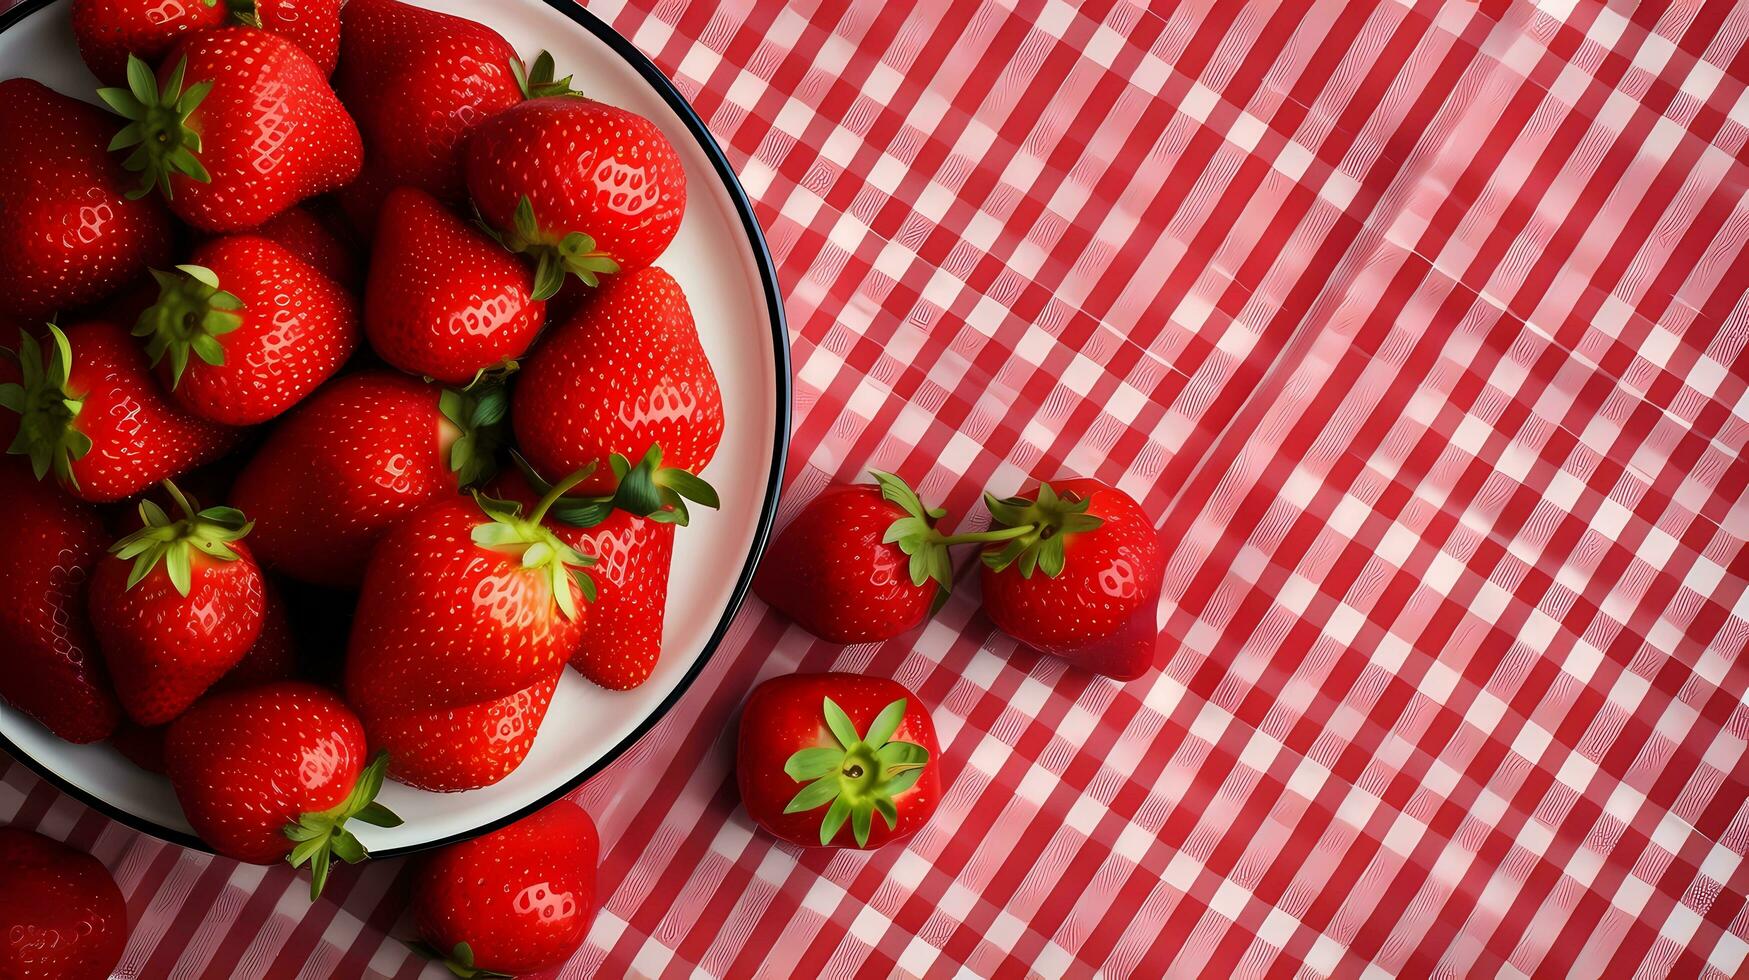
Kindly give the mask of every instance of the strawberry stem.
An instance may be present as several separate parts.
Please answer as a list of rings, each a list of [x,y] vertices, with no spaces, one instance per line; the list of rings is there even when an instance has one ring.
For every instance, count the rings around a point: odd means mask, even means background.
[[[243,303],[233,294],[221,289],[218,277],[212,270],[196,265],[180,265],[177,274],[151,270],[160,288],[159,299],[141,314],[132,330],[134,336],[149,338],[146,349],[152,364],[157,365],[167,356],[170,360],[171,388],[178,386],[192,354],[209,365],[219,366],[225,363],[225,350],[218,338],[241,328]]]
[[[593,474],[597,466],[593,463],[570,475],[548,488],[527,517],[528,521],[537,525],[541,523],[550,508],[563,496]]]
[[[820,843],[828,846],[847,821],[859,846],[867,846],[874,813],[879,813],[892,831],[897,825],[896,797],[914,788],[931,756],[922,744],[892,740],[907,710],[907,698],[888,703],[870,724],[866,734],[858,733],[845,711],[829,697],[823,699],[824,727],[831,742],[798,750],[785,763],[783,771],[798,783],[807,783],[786,806],[784,813],[803,812],[831,804],[822,819]]]
[[[183,90],[188,59],[183,58],[160,87],[150,65],[131,53],[126,66],[127,88],[109,87],[98,89],[97,96],[128,122],[109,143],[110,152],[134,147],[123,163],[125,170],[141,174],[141,184],[127,194],[131,200],[146,196],[157,186],[168,199],[174,195],[170,177],[176,173],[200,183],[210,183],[211,177],[199,158],[202,140],[188,120],[213,88],[213,80],[205,80]]]
[[[987,566],[998,573],[1015,565],[1023,578],[1030,579],[1037,569],[1054,578],[1063,571],[1066,554],[1066,538],[1070,535],[1095,531],[1104,524],[1103,519],[1089,512],[1092,499],[1076,496],[1060,497],[1049,484],[1041,484],[1034,500],[1020,497],[999,499],[986,492],[985,501],[994,521],[992,528],[1024,531],[1003,542],[1003,547],[986,549],[980,557]]]
[[[311,869],[311,901],[318,898],[326,883],[332,857],[337,857],[348,863],[361,863],[369,858],[368,852],[346,825],[349,819],[377,827],[390,828],[401,825],[401,818],[375,799],[383,784],[388,762],[388,753],[379,751],[363,770],[345,799],[336,807],[318,813],[304,814],[282,828],[282,834],[295,843],[286,860],[295,868],[309,862]]]
[[[185,597],[190,593],[194,552],[198,551],[214,560],[233,561],[239,557],[230,545],[246,536],[253,527],[240,510],[230,507],[201,508],[169,479],[161,484],[185,516],[175,521],[150,499],[142,499],[138,507],[143,527],[118,541],[110,549],[119,559],[134,561],[125,588],[131,589],[161,563],[178,593]]]
[[[1036,530],[1033,525],[1029,525],[938,537],[938,543],[947,546],[976,543],[996,543],[1020,538],[1032,533]]]

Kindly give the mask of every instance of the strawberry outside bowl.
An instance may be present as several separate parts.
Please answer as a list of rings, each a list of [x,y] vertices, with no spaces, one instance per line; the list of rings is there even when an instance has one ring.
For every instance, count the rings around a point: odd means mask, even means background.
[[[436,794],[389,782],[379,798],[406,821],[397,828],[356,827],[362,842],[378,857],[431,847],[493,830],[556,799],[604,768],[673,708],[722,640],[744,596],[775,513],[789,435],[791,390],[787,333],[772,263],[750,203],[720,148],[676,87],[623,37],[571,0],[410,0],[418,5],[479,20],[504,35],[526,60],[544,48],[590,97],[630,109],[653,119],[679,152],[688,177],[688,206],[678,236],[658,263],[680,282],[695,312],[701,340],[720,382],[727,421],[720,449],[702,475],[721,491],[721,510],[696,509],[691,526],[677,535],[661,662],[648,682],[626,693],[599,689],[567,669],[531,752],[521,767],[497,785],[462,793]],[[0,746],[68,793],[123,823],[183,845],[210,851],[192,833],[165,779],[138,768],[106,743],[80,746],[62,741],[0,701]],[[78,57],[69,23],[70,0],[26,0],[0,16],[0,77],[25,76],[94,103],[97,84]]]

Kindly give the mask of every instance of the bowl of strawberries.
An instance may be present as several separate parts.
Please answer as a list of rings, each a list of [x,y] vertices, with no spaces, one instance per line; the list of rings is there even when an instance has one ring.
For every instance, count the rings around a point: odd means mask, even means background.
[[[289,857],[325,878],[328,860],[397,853],[478,835],[540,808],[610,763],[673,706],[719,644],[746,590],[776,509],[790,413],[787,331],[763,234],[725,156],[675,87],[620,35],[569,1],[365,0],[276,3],[27,0],[0,16],[0,357],[0,566],[0,746],[104,813],[165,838],[258,862]]]

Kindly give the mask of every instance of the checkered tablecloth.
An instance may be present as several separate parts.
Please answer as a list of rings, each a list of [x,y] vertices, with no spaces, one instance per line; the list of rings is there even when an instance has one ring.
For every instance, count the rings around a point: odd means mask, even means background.
[[[918,636],[846,650],[815,642],[752,600],[694,690],[647,739],[578,795],[603,827],[605,908],[563,976],[1516,976],[1741,975],[1749,966],[1749,709],[1749,459],[1749,167],[1749,8],[1725,3],[1197,3],[1037,0],[800,4],[598,0],[589,5],[675,77],[725,147],[759,208],[787,293],[799,390],[784,520],[828,481],[891,468],[975,521],[979,491],[1073,470],[1119,483],[1158,516],[1168,557],[1159,670],[1126,686],[1066,671],[991,633],[968,589]],[[112,824],[0,759],[0,816],[90,848],[118,874],[135,922],[125,976],[413,977],[400,864],[341,874],[315,906],[290,870],[246,867],[165,845]],[[937,819],[908,845],[871,854],[802,852],[759,835],[736,805],[728,731],[756,679],[800,668],[868,671],[898,678],[934,707],[948,787]]]

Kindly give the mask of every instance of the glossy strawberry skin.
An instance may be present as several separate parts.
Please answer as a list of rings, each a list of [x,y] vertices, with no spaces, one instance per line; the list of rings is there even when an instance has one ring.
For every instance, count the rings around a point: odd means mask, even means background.
[[[247,27],[226,27],[190,36],[173,48],[159,68],[160,85],[167,81],[181,59],[188,59],[185,87],[211,80],[215,85],[188,120],[203,140],[199,158],[213,179],[205,184],[178,173],[172,176],[170,208],[188,224],[211,233],[255,228],[304,199],[338,189],[358,176],[364,149],[356,126],[328,85],[325,74],[298,45],[275,33]]]
[[[932,578],[919,587],[909,576],[909,558],[897,544],[882,541],[889,526],[907,515],[898,505],[883,498],[878,486],[835,484],[818,496],[783,530],[762,559],[754,583],[755,594],[814,635],[834,643],[851,644],[882,641],[903,634],[927,617],[939,587]]]
[[[391,524],[423,504],[458,493],[458,479],[447,463],[447,449],[458,433],[439,412],[439,389],[411,378],[386,372],[363,372],[344,376],[303,403],[285,419],[246,466],[233,491],[232,501],[256,523],[249,542],[267,565],[300,580],[317,584],[354,585],[361,581],[372,546]]]
[[[317,813],[338,806],[351,790],[367,760],[362,725],[340,697],[323,688],[300,682],[282,682],[205,698],[170,725],[165,744],[165,763],[179,802],[198,835],[222,854],[243,861],[267,865],[288,855],[294,843],[280,831],[304,813]]]
[[[79,498],[96,503],[128,498],[222,456],[236,441],[236,431],[190,415],[162,393],[143,350],[126,329],[109,322],[91,321],[64,327],[72,355],[66,391],[83,402],[71,427],[92,440],[91,450],[70,464],[76,486],[65,488]],[[19,416],[0,408],[0,436],[10,441]],[[17,378],[17,367],[8,358],[0,358],[0,381]]]
[[[401,187],[389,194],[379,217],[366,296],[365,325],[372,347],[383,359],[402,370],[459,386],[471,382],[480,372],[522,357],[545,321],[545,303],[532,298],[533,270],[490,238],[447,210],[436,198],[414,187]]]
[[[593,237],[596,248],[614,259],[625,273],[653,264],[677,234],[686,205],[686,177],[678,155],[654,122],[628,110],[583,98],[551,96],[523,102],[476,126],[469,138],[466,165],[467,187],[486,222],[503,231],[513,227],[516,207],[524,196],[531,200],[538,225],[555,242],[567,233],[581,232]]]
[[[71,14],[73,31],[82,58],[95,76],[106,85],[125,85],[127,57],[131,52],[153,65],[186,34],[221,26],[229,20],[229,5],[219,0],[74,0]]]
[[[928,709],[916,695],[890,679],[844,673],[781,675],[756,686],[744,706],[737,739],[736,778],[743,805],[754,822],[773,835],[800,846],[819,847],[823,809],[783,812],[805,783],[785,773],[785,762],[799,750],[826,745],[833,741],[822,712],[825,699],[830,698],[843,710],[859,733],[865,732],[887,704],[905,698],[906,710],[892,739],[922,745],[930,758],[916,784],[893,798],[897,813],[896,825],[891,828],[877,814],[871,822],[867,850],[908,838],[929,820],[941,799],[940,750]],[[834,838],[834,846],[852,846],[848,829]]]
[[[450,205],[461,205],[466,197],[461,160],[465,136],[471,126],[523,100],[509,65],[516,52],[502,36],[480,23],[393,0],[353,0],[345,8],[340,69],[336,77],[336,89],[357,120],[368,149],[365,171],[341,196],[349,216],[361,230],[370,231],[386,194],[396,186],[417,186]]]
[[[583,943],[596,910],[596,877],[600,837],[589,815],[574,803],[562,800],[501,830],[439,850],[416,865],[412,877],[413,910],[417,931],[429,946],[446,955],[459,943],[468,943],[478,968],[515,976],[563,964]]]
[[[126,199],[135,182],[106,146],[120,124],[98,108],[50,90],[32,79],[14,78],[0,82],[0,174],[0,294],[0,316],[21,318],[33,326],[53,313],[96,302],[168,259],[173,235],[170,218],[162,203],[153,198]],[[16,332],[10,332],[4,344],[10,345]]]
[[[559,609],[548,577],[522,567],[519,555],[483,548],[471,540],[472,529],[490,520],[474,500],[459,497],[430,504],[395,525],[379,540],[366,572],[348,651],[346,683],[347,697],[368,717],[386,717],[475,704],[512,694],[562,669],[586,628],[588,605],[578,594],[576,619],[565,617]]]
[[[1118,634],[1144,606],[1158,599],[1162,572],[1156,532],[1150,519],[1128,494],[1093,479],[1075,479],[1051,483],[1060,496],[1091,499],[1089,512],[1105,522],[1096,530],[1066,535],[1063,573],[1052,578],[1039,571],[1025,579],[1014,565],[999,572],[984,566],[979,570],[985,611],[1000,629],[1031,647],[1075,661],[1074,652]]]
[[[607,278],[600,292],[567,323],[549,330],[541,345],[525,360],[512,393],[512,414],[519,447],[540,474],[569,474],[595,462],[596,474],[579,486],[579,494],[610,494],[614,480],[608,457],[615,452],[638,461],[653,443],[662,446],[665,465],[698,474],[713,458],[723,431],[724,411],[718,382],[701,346],[690,308],[678,284],[663,269],[651,268]]]
[[[599,686],[613,690],[629,690],[647,681],[660,657],[676,527],[614,509],[604,522],[589,528],[577,528],[550,519],[546,522],[560,540],[598,561],[587,569],[597,588],[597,597],[590,605],[588,626],[569,662],[583,676]],[[513,469],[502,474],[488,490],[493,497],[532,506],[537,498],[523,476]]]
[[[463,706],[427,711],[363,715],[373,750],[388,751],[390,759],[389,776],[409,786],[435,792],[458,792],[491,785],[503,779],[520,766],[529,753],[563,671],[556,670],[527,687],[501,698]]]
[[[275,242],[251,235],[237,235],[208,242],[196,249],[189,262],[213,270],[222,288],[242,301],[241,327],[218,338],[225,351],[224,363],[215,366],[193,356],[174,388],[168,358],[159,364],[159,379],[185,409],[200,417],[231,426],[253,425],[276,417],[303,399],[334,374],[358,347],[358,304],[345,290]]]
[[[339,59],[343,0],[255,0],[255,10],[263,28],[291,40],[307,54],[325,77],[333,73]]]
[[[0,696],[47,727],[58,736],[71,742],[86,743],[108,738],[122,716],[84,614],[85,587],[93,568],[110,542],[98,514],[50,485],[34,479],[26,466],[15,460],[0,461],[0,505],[8,516],[0,525],[0,566],[7,570],[0,578],[0,649],[6,650],[7,668],[0,671]]]
[[[109,554],[100,561],[92,576],[89,601],[91,622],[124,709],[135,722],[148,726],[164,724],[180,715],[217,680],[238,664],[259,636],[263,621],[263,578],[244,543],[230,543],[238,558],[225,562],[197,552],[192,559],[191,589],[186,597],[178,593],[162,563],[152,569],[131,589],[125,585],[133,563]]]
[[[19,827],[0,827],[0,938],[0,975],[13,980],[105,980],[120,961],[128,938],[128,915],[123,895],[105,866],[91,855]]]
[[[307,203],[283,212],[255,229],[253,234],[276,242],[324,276],[349,290],[358,290],[364,283],[364,265],[357,246],[341,223],[344,219],[330,209]]]

